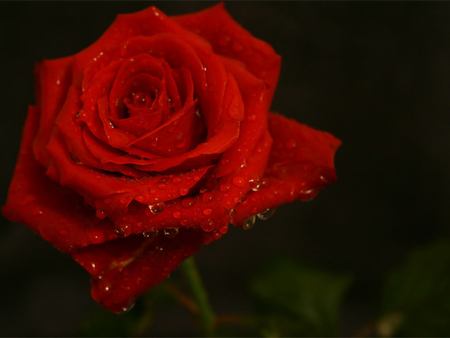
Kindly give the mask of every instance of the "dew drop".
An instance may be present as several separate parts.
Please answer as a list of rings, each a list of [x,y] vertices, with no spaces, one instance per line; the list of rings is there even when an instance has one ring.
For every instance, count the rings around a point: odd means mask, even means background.
[[[207,192],[203,194],[202,198],[203,202],[208,203],[212,201],[213,201],[214,197],[213,193],[209,192]]]
[[[257,217],[262,220],[266,220],[273,216],[275,209],[268,209],[263,212],[258,214],[257,213]]]
[[[121,227],[117,227],[119,228],[115,228],[115,232],[118,236],[123,237],[126,235],[125,229]]]
[[[222,184],[220,187],[220,191],[225,193],[231,191],[231,187],[232,188],[230,184]]]
[[[157,185],[158,189],[163,190],[167,188],[167,185],[164,183],[160,183]]]
[[[236,218],[236,213],[235,209],[231,209],[229,216],[229,222],[232,223],[233,223]]]
[[[173,217],[177,219],[181,217],[181,212],[179,211],[174,211],[173,213]]]
[[[213,210],[209,208],[207,208],[203,210],[203,214],[205,215],[209,215],[212,214]]]
[[[96,209],[96,217],[100,219],[104,219],[106,216],[106,215],[103,209]]]
[[[249,121],[255,121],[257,117],[255,114],[252,114],[248,116],[247,119]]]
[[[188,220],[184,218],[185,219],[182,219],[180,220],[180,224],[184,226],[188,224]]]
[[[263,179],[262,177],[260,188],[266,188],[270,187],[271,183],[269,178],[265,177]]]
[[[210,232],[214,230],[214,225],[215,225],[213,220],[209,219],[202,219],[204,220],[200,221],[200,226],[202,230],[206,232]]]
[[[248,230],[254,227],[256,220],[256,216],[252,216],[252,217],[248,219],[244,222],[242,226],[244,230]]]
[[[256,179],[251,179],[249,182],[250,187],[252,191],[256,191],[255,192],[259,190],[261,186],[261,180],[258,178],[254,178]]]
[[[170,238],[174,238],[178,233],[179,232],[178,228],[168,228],[164,229],[164,235]]]
[[[182,200],[181,204],[183,208],[188,209],[192,207],[195,203],[194,199],[190,197],[187,197]]]
[[[189,189],[187,188],[180,188],[179,191],[180,195],[183,196],[187,195],[189,191]]]
[[[43,214],[43,211],[38,209],[35,209],[32,213],[33,216],[38,216]]]
[[[289,150],[295,148],[296,146],[296,141],[292,139],[293,140],[288,140],[285,144],[285,148]]]
[[[156,203],[158,204],[150,205],[148,207],[152,214],[159,214],[164,210],[165,204],[163,203]]]
[[[143,232],[142,234],[144,237],[153,239],[154,238],[158,235],[158,230],[150,230],[152,231]]]
[[[104,240],[104,235],[99,231],[94,230],[87,233],[87,237],[89,242],[94,244],[98,244],[103,242]]]
[[[176,185],[181,184],[182,180],[179,176],[174,176],[172,179],[172,183]]]
[[[235,177],[234,177],[232,181],[235,186],[239,187],[243,187],[245,184],[245,180],[241,177],[237,176]]]
[[[122,307],[121,315],[122,314],[129,312],[133,307],[134,307],[135,303],[130,304],[128,307]]]
[[[228,230],[228,224],[227,224],[223,225],[223,226],[219,228],[219,232],[222,234],[226,234]]]
[[[142,227],[143,225],[143,223],[141,222],[137,222],[136,225],[138,228]]]

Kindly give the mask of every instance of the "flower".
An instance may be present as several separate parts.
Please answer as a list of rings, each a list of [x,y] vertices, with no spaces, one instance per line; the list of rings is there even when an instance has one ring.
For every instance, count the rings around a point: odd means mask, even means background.
[[[69,254],[92,275],[92,297],[103,306],[116,313],[131,307],[138,296],[165,279],[176,266],[207,244],[225,234],[229,224],[249,228],[257,215],[264,219],[279,205],[299,199],[306,200],[315,197],[318,191],[336,179],[333,158],[340,142],[328,133],[315,130],[269,111],[278,78],[281,59],[268,44],[255,38],[236,23],[220,4],[201,12],[169,18],[154,7],[130,15],[120,15],[98,41],[76,55],[54,60],[46,60],[36,65],[37,103],[29,108],[18,160],[6,203],[2,211],[7,218],[25,224],[61,251]]]

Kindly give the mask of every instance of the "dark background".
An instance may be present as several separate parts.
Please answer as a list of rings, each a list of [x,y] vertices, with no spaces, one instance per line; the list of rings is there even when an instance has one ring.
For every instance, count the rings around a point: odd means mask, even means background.
[[[450,3],[431,2],[227,2],[226,7],[234,18],[257,37],[269,42],[283,58],[280,81],[273,103],[273,110],[294,118],[315,128],[331,132],[344,142],[336,157],[338,180],[310,203],[298,202],[278,208],[274,217],[267,221],[259,221],[252,230],[231,229],[227,235],[203,249],[196,257],[214,307],[220,314],[249,312],[252,308],[245,286],[252,271],[280,253],[286,253],[306,263],[332,271],[354,273],[356,281],[346,300],[342,318],[342,335],[352,334],[375,314],[378,288],[383,276],[400,262],[408,250],[449,234],[450,212],[450,133]],[[0,83],[1,107],[0,140],[1,170],[0,203],[4,203],[19,147],[20,136],[28,105],[34,103],[33,62],[74,54],[94,42],[112,22],[118,13],[134,12],[154,4],[169,15],[196,11],[210,6],[214,2],[0,2]],[[12,223],[0,216],[0,290],[0,335],[75,335],[81,319],[96,311],[99,306],[90,298],[88,274],[68,256],[61,254],[23,225]],[[182,310],[164,310],[153,334],[186,335],[196,332],[189,316]]]

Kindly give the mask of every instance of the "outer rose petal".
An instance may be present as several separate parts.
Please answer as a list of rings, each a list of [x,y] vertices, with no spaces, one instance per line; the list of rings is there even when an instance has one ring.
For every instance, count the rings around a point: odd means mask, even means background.
[[[268,165],[261,183],[261,188],[257,191],[253,191],[248,194],[246,201],[240,204],[235,208],[236,218],[233,223],[239,225],[247,219],[268,209],[274,209],[283,204],[299,199],[304,201],[315,197],[320,190],[336,180],[336,175],[334,165],[334,155],[341,142],[329,133],[315,130],[305,125],[300,124],[294,120],[286,118],[280,115],[269,113],[269,130],[273,139],[273,143]]]
[[[23,132],[23,136],[18,160],[10,188],[6,205],[2,209],[3,214],[10,220],[27,224],[30,228],[63,252],[70,252],[77,248],[106,241],[118,237],[114,231],[114,227],[110,220],[106,219],[101,220],[96,217],[95,210],[87,208],[82,198],[70,189],[60,186],[45,175],[45,170],[34,158],[32,151],[32,143],[37,131],[39,117],[39,109],[30,106],[28,115]]]
[[[176,22],[185,28],[205,38],[212,46],[215,53],[234,59],[241,61],[253,75],[261,79],[267,83],[269,102],[270,102],[274,93],[278,79],[281,61],[281,57],[275,53],[272,47],[265,42],[254,37],[237,23],[233,19],[224,8],[224,2],[217,5],[196,13],[172,17],[172,20]]]
[[[131,236],[102,244],[87,247],[71,255],[77,262],[92,274],[92,297],[103,306],[114,312],[119,313],[130,307],[135,301],[137,297],[165,279],[175,267],[188,257],[196,253],[209,237],[201,231],[183,229],[173,238],[160,234],[153,238],[146,238],[142,236]]]

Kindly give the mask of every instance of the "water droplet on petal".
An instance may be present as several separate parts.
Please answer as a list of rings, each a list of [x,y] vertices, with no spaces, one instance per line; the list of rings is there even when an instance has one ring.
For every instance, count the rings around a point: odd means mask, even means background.
[[[254,227],[256,220],[256,216],[252,216],[252,217],[248,219],[244,222],[242,226],[244,230],[248,230]]]
[[[182,179],[178,176],[174,176],[172,179],[172,183],[176,185],[180,184],[182,181]]]
[[[118,236],[123,237],[127,234],[126,233],[125,229],[121,227],[117,227],[116,229],[115,227],[115,232]]]
[[[250,114],[247,118],[248,121],[252,121],[256,120],[257,116],[253,114],[251,116]]]
[[[208,215],[212,214],[213,210],[209,208],[205,209],[204,208],[203,213],[204,215]]]
[[[211,192],[207,192],[203,194],[202,198],[203,202],[207,203],[211,202],[214,198],[213,192],[212,194]]]
[[[215,224],[213,220],[209,219],[202,219],[204,220],[200,221],[200,226],[204,232],[210,232],[214,230],[214,226]]]
[[[285,148],[289,150],[295,148],[296,146],[296,141],[292,139],[292,140],[287,141],[285,144]]]
[[[189,191],[189,189],[187,188],[180,188],[179,191],[180,195],[183,196],[187,195]]]
[[[143,232],[142,234],[144,237],[153,239],[154,238],[158,235],[158,230],[150,230],[152,231]]]
[[[222,234],[226,234],[228,230],[228,224],[223,225],[225,226],[220,227],[219,232]]]
[[[250,188],[253,190],[251,191],[255,191],[255,192],[259,190],[261,186],[261,180],[258,178],[254,178],[256,179],[251,179],[249,182]]]
[[[260,188],[266,188],[270,187],[271,183],[269,178],[265,177],[261,179],[261,183]]]
[[[234,177],[232,181],[235,186],[239,187],[243,187],[245,184],[245,180],[241,177],[237,176],[235,177]]]
[[[236,218],[236,213],[235,209],[231,209],[229,216],[229,222],[232,223],[233,223]]]
[[[121,313],[122,314],[129,312],[133,307],[134,307],[135,303],[130,304],[128,307],[123,307]]]
[[[103,209],[96,209],[96,214],[97,218],[102,219],[103,219],[107,216],[106,215]]]
[[[183,208],[188,209],[192,207],[195,203],[194,199],[190,197],[187,197],[182,200],[181,204]]]
[[[170,238],[174,238],[178,233],[179,232],[178,228],[168,228],[164,229],[164,235]]]
[[[230,184],[222,184],[220,187],[220,191],[225,193],[231,191],[231,187],[232,188]]]
[[[273,216],[275,209],[267,209],[267,210],[261,213],[257,214],[257,217],[262,220],[266,220]]]
[[[179,211],[174,211],[173,213],[173,217],[177,219],[181,217],[181,212]]]
[[[154,214],[159,214],[164,210],[165,204],[163,203],[157,203],[159,204],[149,205],[148,207],[150,211]]]

